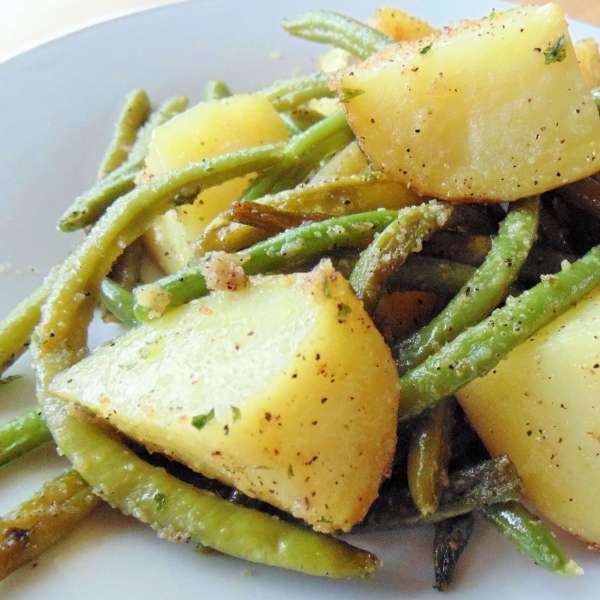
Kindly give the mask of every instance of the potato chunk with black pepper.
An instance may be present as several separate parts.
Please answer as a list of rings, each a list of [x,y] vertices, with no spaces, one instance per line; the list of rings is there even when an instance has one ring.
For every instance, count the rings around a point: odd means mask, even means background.
[[[561,9],[555,3],[542,6],[522,7],[489,16],[479,21],[464,21],[458,26],[416,41],[392,46],[358,65],[353,65],[335,77],[333,82],[345,107],[348,119],[366,153],[374,164],[392,178],[414,187],[421,194],[457,201],[509,201],[543,192],[590,175],[600,170],[600,117],[581,72]]]

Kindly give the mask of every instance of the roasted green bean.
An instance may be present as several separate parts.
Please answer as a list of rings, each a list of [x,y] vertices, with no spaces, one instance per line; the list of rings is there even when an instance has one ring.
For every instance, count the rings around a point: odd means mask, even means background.
[[[474,513],[467,513],[436,523],[433,547],[433,558],[435,578],[435,588],[439,591],[447,591],[452,581],[457,564],[470,539],[474,525]]]
[[[424,515],[418,510],[412,501],[409,490],[391,485],[382,488],[380,495],[373,504],[364,521],[354,527],[353,532],[374,532],[413,526],[424,523],[435,523],[445,519],[464,514],[480,509],[487,505],[514,500],[522,484],[514,466],[505,456],[463,469],[450,475],[449,484],[444,490],[438,510],[432,514]]]
[[[107,176],[99,180],[92,188],[75,199],[71,205],[63,214],[59,220],[59,228],[63,231],[73,231],[93,224],[116,199],[131,191],[134,187],[136,178],[145,159],[153,130],[157,127],[185,109],[187,105],[187,99],[183,97],[173,97],[164,102],[155,112],[151,114],[146,123],[139,131],[137,139],[130,152],[127,160]]]
[[[539,197],[514,202],[483,264],[465,284],[459,293],[434,320],[394,348],[394,353],[401,375],[415,367],[445,344],[458,336],[461,332],[485,318],[502,300],[507,289],[517,277],[521,267],[525,261],[536,236],[539,210]]]
[[[226,83],[220,80],[210,80],[205,86],[203,90],[203,99],[206,103],[206,101],[218,100],[229,97],[233,94]]]
[[[116,124],[114,136],[99,167],[98,174],[98,179],[102,179],[125,162],[137,138],[138,132],[150,114],[150,103],[146,92],[142,89],[135,89],[127,96],[123,107]]]
[[[282,27],[292,35],[312,41],[331,44],[347,51],[361,59],[366,59],[371,55],[395,43],[393,38],[351,18],[334,13],[322,11],[304,13],[284,22]]]
[[[420,416],[411,436],[408,454],[407,472],[409,489],[413,500],[421,513],[425,515],[434,513],[437,509],[441,499],[446,478],[451,446],[451,435],[453,423],[453,415],[456,405],[454,398],[448,398],[440,402],[429,411]]]
[[[24,353],[29,346],[31,334],[39,322],[41,314],[41,308],[49,293],[50,283],[48,280],[24,300],[6,317],[0,323],[0,376]]]
[[[86,483],[75,470],[70,470],[44,485],[39,492],[18,507],[11,513],[0,520],[0,580],[4,578],[14,571],[38,556],[48,548],[65,537],[84,520],[99,503],[101,499],[94,495]]]
[[[51,441],[52,437],[41,415],[41,409],[35,408],[11,420],[0,428],[0,465],[7,464],[46,442]]]
[[[396,220],[389,225],[369,246],[361,255],[350,277],[350,282],[368,312],[372,314],[378,303],[384,282],[405,262],[408,255],[421,249],[423,241],[434,231],[444,226],[453,211],[449,204],[443,204],[436,201],[432,201],[428,203],[403,209],[399,212]]]
[[[555,538],[554,534],[548,530],[541,520],[530,512],[517,500],[485,507],[483,511],[484,516],[491,524],[537,564],[554,573],[566,576],[571,576],[584,573],[573,560],[569,560]]]
[[[292,110],[314,98],[333,97],[337,94],[329,88],[329,75],[317,73],[312,75],[304,76],[278,81],[262,92],[272,104],[277,111],[282,112]]]
[[[133,311],[133,293],[108,277],[102,281],[100,292],[100,299],[104,306],[122,323],[130,327],[135,327],[138,323]]]

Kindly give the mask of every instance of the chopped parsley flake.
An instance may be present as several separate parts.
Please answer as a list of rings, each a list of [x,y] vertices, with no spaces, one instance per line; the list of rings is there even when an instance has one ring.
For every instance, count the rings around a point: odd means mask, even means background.
[[[432,46],[430,45],[424,47],[419,49],[419,54],[424,55],[429,52],[432,48]]]
[[[292,464],[289,464],[288,469],[288,478],[290,478],[294,477],[294,472]]]
[[[161,511],[164,506],[164,502],[165,504],[166,497],[164,494],[160,493],[156,493],[153,498],[156,504],[156,507],[157,511]]]
[[[323,283],[323,288],[324,294],[327,298],[331,298],[331,296],[329,288],[329,279],[327,278],[326,277]]]
[[[496,17],[496,13],[495,8],[492,8],[492,12],[491,12],[489,17],[490,21],[494,19]]]
[[[338,101],[342,103],[347,103],[353,99],[365,93],[364,90],[359,89],[355,89],[342,87],[341,89],[342,95]]]
[[[338,318],[340,318],[352,313],[352,311],[351,307],[345,304],[339,302],[338,307]]]
[[[240,422],[241,418],[241,411],[238,407],[231,406],[231,408],[233,416],[233,422],[234,424],[238,424]]]
[[[545,64],[559,63],[565,60],[566,56],[566,40],[565,35],[562,35],[555,44],[551,46],[544,51]]]
[[[203,415],[198,415],[192,418],[192,425],[199,430],[206,426],[214,417],[214,409],[208,413]]]
[[[11,382],[19,379],[23,377],[23,375],[9,375],[9,376],[2,378],[0,378],[0,384],[7,384]]]
[[[159,337],[153,340],[146,343],[138,352],[139,356],[143,359],[151,359],[156,358],[160,355],[164,345],[164,340],[163,336],[159,336]]]

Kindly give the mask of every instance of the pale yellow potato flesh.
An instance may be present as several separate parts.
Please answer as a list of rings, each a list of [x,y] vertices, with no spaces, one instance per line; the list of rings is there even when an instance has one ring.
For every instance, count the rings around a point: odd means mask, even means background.
[[[364,517],[392,463],[396,439],[397,414],[400,391],[395,364],[384,341],[347,282],[326,260],[310,273],[252,278],[246,288],[233,292],[216,292],[132,330],[59,376],[52,384],[52,391],[67,400],[81,404],[134,439],[206,475],[222,481],[308,521],[319,532],[347,531]],[[194,418],[213,413],[214,417],[201,428],[194,426]]]
[[[157,175],[200,160],[244,149],[288,140],[288,132],[282,119],[263,94],[237,94],[229,98],[201,103],[170,120],[156,129],[153,135],[145,165],[145,176]],[[252,174],[209,189],[201,193],[193,204],[170,210],[163,216],[159,217],[145,235],[145,240],[160,266],[168,274],[173,273],[186,266],[193,253],[193,245],[209,222],[222,211],[227,210],[232,202],[237,199],[247,186]]]
[[[598,506],[600,495],[600,287],[596,289],[572,309],[511,352],[492,372],[468,385],[456,395],[468,417],[489,450],[494,456],[505,454],[514,462],[523,481],[525,498],[547,518],[589,543],[600,547],[600,513]]]
[[[521,7],[478,21],[464,21],[457,27],[418,41],[400,44],[384,50],[360,64],[351,66],[333,79],[332,83],[345,103],[347,117],[364,150],[375,166],[392,178],[414,187],[421,194],[456,201],[509,201],[543,192],[595,173],[600,169],[600,117],[581,72],[561,9],[555,3],[542,6]],[[546,64],[547,51],[564,38],[566,58]]]

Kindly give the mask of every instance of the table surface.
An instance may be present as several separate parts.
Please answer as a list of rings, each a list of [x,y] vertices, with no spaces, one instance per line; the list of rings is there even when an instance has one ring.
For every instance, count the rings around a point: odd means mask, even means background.
[[[93,2],[84,2],[80,0],[9,0],[0,0],[0,62],[42,43],[90,25],[134,12],[162,5],[178,3],[186,0],[97,0]],[[569,15],[600,26],[600,3],[596,0],[557,0]],[[382,4],[401,5],[401,0],[382,0]],[[547,0],[527,0],[532,4],[544,4]]]

